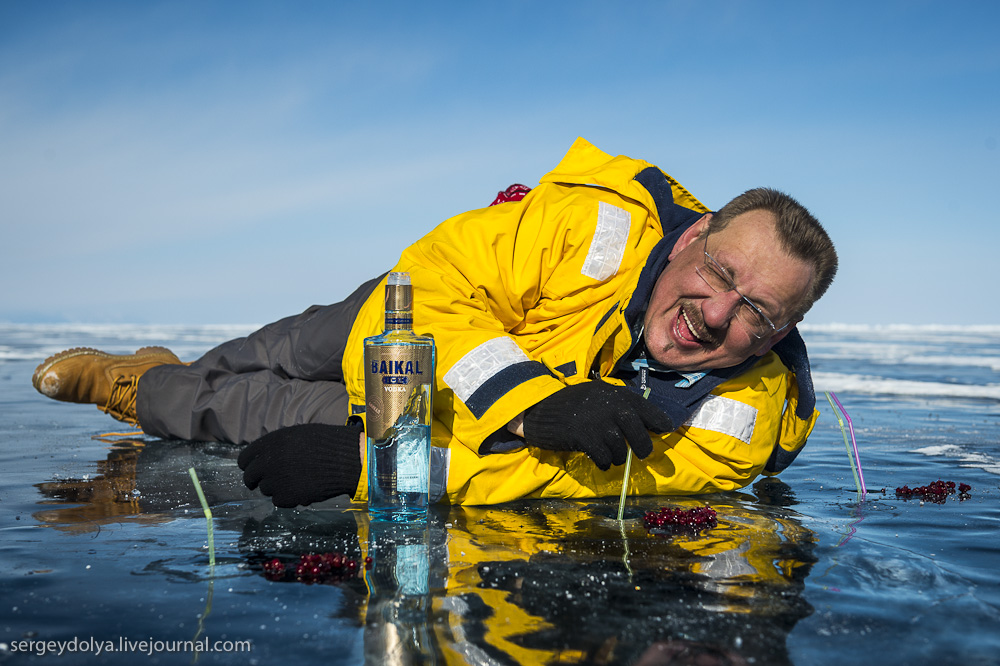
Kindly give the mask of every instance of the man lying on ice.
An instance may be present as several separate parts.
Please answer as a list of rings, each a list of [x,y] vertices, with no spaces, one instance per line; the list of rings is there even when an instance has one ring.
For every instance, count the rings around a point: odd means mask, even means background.
[[[467,504],[497,503],[524,497],[584,498],[619,494],[628,446],[635,453],[628,494],[684,494],[736,489],[785,468],[802,448],[817,416],[806,350],[795,326],[829,286],[838,267],[834,246],[818,221],[790,196],[766,188],[750,190],[713,213],[668,175],[644,161],[606,154],[580,138],[556,168],[523,197],[450,218],[406,250],[393,270],[409,272],[413,284],[415,333],[434,336],[437,348],[432,451],[432,498]],[[32,382],[41,393],[58,400],[90,403],[156,437],[248,443],[238,459],[246,483],[286,508],[344,495],[366,502],[363,338],[382,332],[384,276],[365,283],[342,303],[315,307],[220,346],[188,365],[160,346],[144,348],[131,355],[112,355],[90,349],[71,349],[44,361]]]

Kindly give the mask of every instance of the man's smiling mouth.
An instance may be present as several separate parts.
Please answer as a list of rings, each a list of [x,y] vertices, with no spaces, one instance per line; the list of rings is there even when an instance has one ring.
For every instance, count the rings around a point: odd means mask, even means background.
[[[676,331],[679,337],[683,340],[689,342],[696,342],[706,346],[716,346],[718,342],[715,337],[706,329],[701,321],[695,313],[692,305],[688,303],[682,303],[679,309],[679,315],[677,319]]]

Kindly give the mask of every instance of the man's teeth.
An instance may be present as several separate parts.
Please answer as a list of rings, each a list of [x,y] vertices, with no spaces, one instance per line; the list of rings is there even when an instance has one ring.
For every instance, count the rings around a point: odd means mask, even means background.
[[[704,339],[700,336],[699,336],[687,315],[682,309],[681,314],[686,324],[689,331],[695,339],[704,343]]]

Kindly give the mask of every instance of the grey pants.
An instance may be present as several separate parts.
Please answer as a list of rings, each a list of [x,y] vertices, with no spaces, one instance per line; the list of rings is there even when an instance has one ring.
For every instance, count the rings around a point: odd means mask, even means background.
[[[190,365],[163,365],[148,370],[139,380],[136,407],[138,420],[146,433],[157,437],[244,444],[278,428],[305,423],[345,424],[348,417],[348,397],[342,374],[342,362],[349,333],[360,308],[381,280],[381,276],[365,283],[343,301],[332,305],[311,307],[301,314],[270,324],[246,337],[227,342],[215,348]]]

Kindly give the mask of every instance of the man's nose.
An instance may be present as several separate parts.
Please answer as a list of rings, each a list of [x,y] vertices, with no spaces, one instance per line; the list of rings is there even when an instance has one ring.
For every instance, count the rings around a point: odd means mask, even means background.
[[[717,292],[703,302],[702,311],[705,324],[710,328],[717,329],[723,329],[727,327],[732,319],[736,314],[742,302],[742,298],[734,289],[726,292]]]

